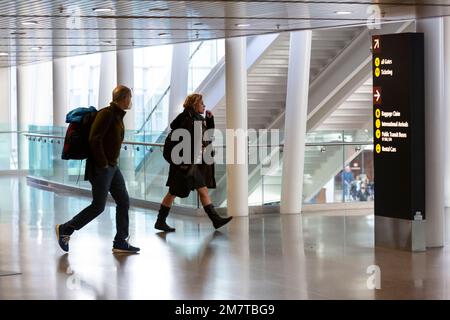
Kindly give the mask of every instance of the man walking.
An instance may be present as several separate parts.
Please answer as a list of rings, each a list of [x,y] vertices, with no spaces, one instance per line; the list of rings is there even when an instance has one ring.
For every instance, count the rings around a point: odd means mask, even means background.
[[[70,236],[75,230],[79,230],[103,212],[109,191],[116,203],[116,227],[117,231],[113,243],[113,252],[124,253],[138,253],[140,249],[129,244],[127,239],[129,235],[129,198],[124,179],[117,163],[125,130],[123,120],[127,110],[131,109],[131,100],[132,96],[131,89],[119,84],[113,91],[113,100],[108,107],[102,109],[98,112],[92,125],[89,137],[89,143],[91,154],[86,163],[85,180],[89,180],[92,186],[92,193],[93,199],[92,203],[69,221],[60,225],[56,225],[56,233],[59,245],[65,252],[69,252],[69,244]]]

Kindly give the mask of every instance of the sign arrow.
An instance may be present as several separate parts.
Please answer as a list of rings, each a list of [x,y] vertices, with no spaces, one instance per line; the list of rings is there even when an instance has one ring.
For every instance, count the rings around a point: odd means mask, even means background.
[[[381,39],[378,38],[374,39],[374,48],[372,49],[379,49],[380,47],[380,40]]]
[[[377,87],[373,87],[373,98],[374,96],[373,103],[376,105],[381,105],[382,101],[382,88],[378,86]]]
[[[375,91],[376,93],[374,95],[375,99],[376,97],[375,101],[378,102],[379,102],[381,95],[380,91],[377,89]]]

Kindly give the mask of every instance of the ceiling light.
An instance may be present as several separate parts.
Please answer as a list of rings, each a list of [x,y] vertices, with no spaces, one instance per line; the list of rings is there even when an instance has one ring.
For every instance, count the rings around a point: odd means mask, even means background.
[[[12,34],[10,35],[25,35],[26,33],[25,32],[15,31],[10,33]]]
[[[100,44],[105,45],[109,45],[113,42],[109,41],[100,41]]]
[[[162,32],[164,33],[159,33],[158,36],[163,37],[167,37],[172,35],[170,33],[166,33]]]
[[[111,8],[94,8],[93,11],[97,13],[101,13],[110,12],[114,10]]]
[[[37,46],[35,47],[31,47],[30,50],[33,51],[38,51],[42,49],[42,47]]]
[[[249,27],[250,25],[251,24],[241,23],[239,24],[234,25],[237,27]]]
[[[26,21],[21,23],[23,24],[21,25],[28,26],[33,26],[38,24],[38,22],[36,21]]]
[[[349,15],[353,13],[352,11],[335,11],[335,14],[340,15]]]
[[[205,24],[201,22],[198,22],[193,24],[195,26],[200,26]]]
[[[149,11],[162,12],[170,10],[167,8],[150,8]]]
[[[10,55],[6,52],[0,52],[0,56],[7,56]]]

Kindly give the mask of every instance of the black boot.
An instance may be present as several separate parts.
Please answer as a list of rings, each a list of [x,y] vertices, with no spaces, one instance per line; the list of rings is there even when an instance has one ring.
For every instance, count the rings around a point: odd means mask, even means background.
[[[167,207],[161,204],[158,216],[157,215],[157,220],[154,225],[155,229],[161,230],[167,232],[172,232],[176,230],[176,229],[171,227],[166,223],[166,219],[169,213],[170,209],[170,207]]]
[[[228,223],[233,217],[228,217],[224,218],[218,215],[218,214],[215,210],[213,205],[211,204],[203,207],[208,216],[211,220],[215,229],[217,229]]]

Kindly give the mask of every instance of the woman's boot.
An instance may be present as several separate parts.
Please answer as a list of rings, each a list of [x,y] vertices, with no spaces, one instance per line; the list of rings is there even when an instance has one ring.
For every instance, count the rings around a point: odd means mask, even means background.
[[[224,218],[218,215],[218,214],[215,210],[213,205],[211,204],[203,207],[208,216],[211,220],[215,229],[217,229],[228,223],[233,217],[228,217]]]
[[[172,232],[176,230],[176,229],[171,227],[166,223],[166,219],[169,213],[170,209],[170,207],[167,207],[161,204],[158,216],[157,215],[157,220],[154,225],[155,229],[161,230],[167,232]]]

